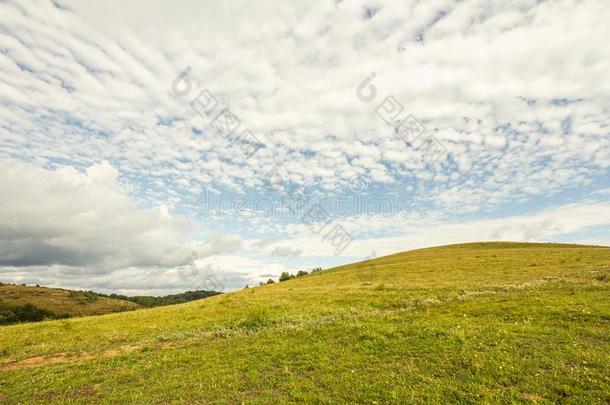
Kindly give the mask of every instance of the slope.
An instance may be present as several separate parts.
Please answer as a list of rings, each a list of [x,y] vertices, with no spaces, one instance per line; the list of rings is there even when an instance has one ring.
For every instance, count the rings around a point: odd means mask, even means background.
[[[65,289],[6,284],[0,285],[0,302],[10,305],[20,305],[31,304],[38,308],[60,315],[65,314],[72,316],[98,315],[139,308],[140,306],[132,302],[122,300],[103,297],[81,291],[74,291]]]
[[[13,402],[87,403],[92,401],[152,403],[165,402],[255,402],[285,401],[386,403],[459,401],[516,402],[562,401],[598,403],[610,402],[610,282],[610,248],[554,244],[478,243],[417,250],[341,267],[281,283],[247,289],[181,305],[93,317],[5,327],[0,330],[0,401]]]

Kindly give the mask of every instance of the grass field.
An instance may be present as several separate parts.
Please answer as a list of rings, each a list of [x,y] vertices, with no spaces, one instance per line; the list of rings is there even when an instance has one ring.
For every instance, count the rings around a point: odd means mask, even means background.
[[[0,301],[6,304],[13,305],[18,305],[31,304],[39,308],[58,314],[67,314],[71,316],[77,316],[98,315],[139,308],[140,306],[132,302],[121,300],[102,297],[96,297],[89,295],[84,292],[53,288],[4,284],[0,286]]]
[[[100,316],[0,327],[0,403],[89,403],[94,401],[113,403],[267,403],[297,402],[338,403],[471,402],[506,403],[610,403],[610,248],[552,244],[478,243],[417,250],[332,269],[281,283],[246,289],[180,305]]]

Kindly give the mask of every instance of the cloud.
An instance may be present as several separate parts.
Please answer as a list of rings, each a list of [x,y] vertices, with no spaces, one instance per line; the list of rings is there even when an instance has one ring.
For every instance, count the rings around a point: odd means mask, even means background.
[[[301,255],[303,250],[299,249],[293,249],[289,247],[285,246],[278,246],[274,248],[275,249],[271,252],[271,256],[281,257],[288,258],[295,258]]]
[[[265,238],[267,239],[263,239],[252,242],[250,246],[254,249],[263,249],[276,243],[280,242],[280,240],[276,238]]]
[[[207,287],[221,290],[241,287],[254,276],[246,271],[237,271],[220,258],[224,268],[207,262],[208,270],[217,272],[218,285],[201,285],[201,281],[195,277],[186,278],[176,277],[177,270],[194,262],[201,265],[203,260],[229,254],[240,249],[243,240],[236,234],[214,234],[203,240],[189,240],[189,235],[197,228],[183,219],[172,216],[166,207],[142,208],[120,188],[119,172],[107,162],[102,162],[79,172],[70,167],[47,170],[11,161],[1,161],[0,166],[0,186],[5,196],[0,202],[0,276],[3,280],[44,285],[112,291],[161,294]],[[243,264],[242,260],[236,259],[234,264]],[[251,269],[253,265],[250,261],[247,268]]]
[[[5,197],[0,202],[0,265],[21,267],[28,266],[56,265],[90,267],[98,270],[109,271],[128,266],[175,266],[183,260],[187,252],[183,247],[186,235],[194,228],[184,220],[172,217],[159,208],[143,209],[134,201],[119,190],[117,170],[106,162],[92,166],[83,174],[69,167],[60,168],[52,171],[23,165],[15,162],[0,162],[0,187]]]
[[[419,221],[415,219],[406,220],[400,216],[388,217],[380,216],[352,217],[334,221],[350,232],[366,227],[383,228],[397,225],[403,231],[394,236],[377,235],[370,237],[353,233],[358,236],[340,255],[348,260],[360,258],[372,250],[379,256],[411,249],[457,243],[484,241],[503,241],[548,242],[562,240],[581,241],[585,243],[610,244],[608,237],[584,238],[578,234],[593,228],[610,229],[610,202],[583,202],[550,208],[527,214],[507,216],[501,218],[451,221],[423,219]],[[311,235],[304,225],[297,232],[298,237],[284,242],[284,245],[302,249],[304,257],[327,257],[333,255],[333,247],[330,241]]]
[[[305,228],[296,231],[297,238],[281,240],[274,238],[247,240],[236,234],[213,234],[203,240],[186,240],[193,227],[184,221],[171,216],[167,209],[142,208],[120,191],[120,175],[111,165],[102,162],[82,172],[69,168],[46,170],[11,162],[2,162],[0,184],[10,198],[0,202],[1,279],[8,281],[133,294],[165,294],[199,288],[229,290],[251,285],[294,269],[276,260],[299,260],[295,268],[309,268],[327,264],[333,256],[331,243],[311,235]],[[572,239],[590,243],[601,243],[610,241],[579,236],[579,232],[593,228],[610,227],[610,205],[606,202],[584,202],[540,210],[534,213],[494,219],[465,220],[449,222],[445,219],[373,215],[340,218],[333,221],[352,232],[359,229],[393,229],[400,231],[398,236],[377,235],[371,239],[362,234],[337,258],[333,259],[336,264],[362,259],[373,250],[377,256],[426,246],[483,240],[552,241],[575,235]],[[243,247],[249,256],[238,256]]]
[[[550,239],[605,221],[601,215],[589,214],[606,208],[607,192],[610,169],[610,49],[604,42],[610,31],[604,17],[610,13],[609,1],[574,0],[506,2],[452,1],[311,1],[203,3],[190,0],[167,2],[137,0],[123,6],[119,15],[102,0],[41,2],[24,0],[0,2],[0,134],[1,186],[8,198],[1,202],[0,254],[5,273],[20,279],[60,280],[71,285],[141,288],[157,291],[189,285],[176,277],[176,267],[194,257],[212,260],[246,254],[258,264],[241,263],[255,271],[289,260],[305,264],[323,258],[329,264],[328,247],[310,235],[298,217],[282,215],[254,216],[257,206],[237,217],[202,218],[191,205],[206,189],[237,202],[243,198],[280,200],[287,195],[268,191],[269,173],[277,169],[285,186],[302,186],[313,196],[328,195],[338,197],[355,188],[374,197],[389,195],[409,207],[409,216],[334,216],[357,240],[346,254],[359,258],[362,251],[390,252],[416,246],[482,238]],[[239,132],[248,129],[265,145],[249,158],[225,137],[217,135],[190,104],[206,88],[240,120]],[[395,137],[394,129],[377,114],[380,103],[391,96],[400,104],[401,118],[411,113],[447,149],[447,157],[433,165],[411,145]],[[180,98],[171,92],[172,81],[189,65],[192,91]],[[367,103],[357,97],[357,87],[368,77],[377,94]],[[243,271],[223,263],[226,273]],[[242,278],[226,282],[237,287]]]
[[[241,248],[242,240],[239,235],[223,234],[217,234],[209,236],[205,241],[192,242],[190,246],[193,250],[197,258],[202,258],[216,255],[220,255],[232,253]]]
[[[386,185],[412,184],[418,196],[442,210],[480,210],[523,198],[557,193],[566,188],[588,186],[607,175],[610,163],[607,117],[609,52],[602,42],[610,33],[602,17],[610,11],[606,2],[565,0],[553,2],[494,3],[482,8],[476,1],[427,3],[390,1],[377,8],[367,2],[297,1],[282,7],[270,2],[214,5],[183,0],[167,5],[161,2],[131,2],[118,17],[103,1],[76,3],[2,3],[5,29],[0,38],[5,57],[0,64],[0,79],[4,80],[2,117],[12,130],[0,129],[0,155],[52,166],[67,160],[85,168],[103,158],[123,170],[142,199],[151,204],[183,205],[203,184],[240,192],[263,189],[266,173],[280,160],[287,182],[331,191],[350,186],[355,177]],[[450,157],[433,171],[413,149],[393,137],[392,129],[375,114],[375,107],[390,94],[402,104],[403,112],[415,115],[446,146]],[[250,129],[266,146],[248,160],[222,137],[213,134],[189,104],[202,89],[208,89],[241,120],[240,130]],[[183,98],[173,97],[169,89],[173,79],[187,66],[191,66],[192,92]],[[356,86],[372,72],[377,72],[374,83],[378,94],[373,103],[362,103],[356,96]]]
[[[282,245],[282,240],[275,238],[268,238],[252,241],[249,244],[249,249],[251,252],[264,253],[268,253],[270,257],[276,257],[289,259],[293,259],[300,256],[302,253],[302,249],[295,249],[288,246],[273,246],[278,244]]]

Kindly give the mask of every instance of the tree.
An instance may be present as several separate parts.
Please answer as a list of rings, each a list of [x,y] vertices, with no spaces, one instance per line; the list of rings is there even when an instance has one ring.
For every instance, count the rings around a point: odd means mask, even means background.
[[[322,268],[318,267],[317,267],[313,269],[312,268],[311,273],[314,273],[322,271]]]
[[[266,284],[274,284],[275,282],[274,280],[270,278],[270,279],[267,280]]]
[[[286,272],[282,272],[279,279],[280,282],[286,281],[291,279],[295,277],[290,274],[291,273]]]
[[[299,270],[296,276],[297,277],[302,277],[308,275],[308,272],[303,270]]]

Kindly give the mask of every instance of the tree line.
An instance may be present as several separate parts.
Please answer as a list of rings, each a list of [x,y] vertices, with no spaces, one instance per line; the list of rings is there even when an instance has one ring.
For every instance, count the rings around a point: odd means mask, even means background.
[[[195,290],[193,291],[187,291],[182,293],[163,296],[159,297],[151,296],[127,296],[116,294],[104,295],[105,297],[133,302],[143,307],[148,307],[146,308],[170,305],[184,303],[220,294],[221,292],[202,290]]]
[[[128,296],[114,293],[110,294],[104,294],[89,290],[87,291],[70,291],[69,295],[79,299],[79,302],[84,303],[93,301],[99,298],[106,298],[133,302],[139,305],[139,306],[148,308],[162,306],[184,303],[220,294],[220,292],[204,290],[198,290],[188,291],[181,293],[157,297],[158,296]]]
[[[279,282],[284,282],[296,278],[302,277],[319,272],[323,270],[321,267],[317,267],[310,270],[309,272],[304,270],[299,270],[296,274],[292,274],[288,272],[282,272],[279,278]],[[276,282],[270,278],[265,282],[260,282],[259,285],[272,284]],[[244,288],[250,288],[247,284]]]

